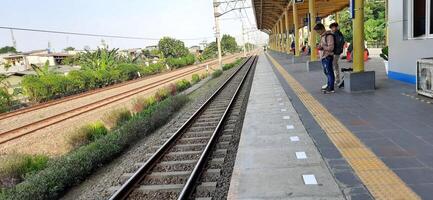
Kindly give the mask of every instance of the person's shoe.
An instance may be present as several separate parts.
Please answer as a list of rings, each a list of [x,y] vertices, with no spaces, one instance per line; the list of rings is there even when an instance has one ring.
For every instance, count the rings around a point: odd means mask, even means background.
[[[328,87],[326,83],[325,86],[324,84],[321,88],[322,91],[327,90]]]
[[[324,94],[328,94],[335,93],[335,91],[333,88],[332,90],[328,88],[329,89],[324,90],[323,92]]]

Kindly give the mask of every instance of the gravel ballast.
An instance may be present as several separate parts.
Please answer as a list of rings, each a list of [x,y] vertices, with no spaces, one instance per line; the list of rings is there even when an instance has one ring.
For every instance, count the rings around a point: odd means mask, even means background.
[[[114,160],[109,164],[100,169],[91,176],[83,183],[71,189],[68,193],[64,195],[63,199],[107,199],[114,191],[112,187],[121,185],[122,176],[126,173],[132,173],[136,168],[133,163],[144,162],[148,157],[144,155],[151,153],[155,150],[154,146],[158,146],[180,127],[204,102],[229,76],[233,71],[235,69],[231,69],[218,78],[210,80],[199,88],[189,95],[191,99],[190,103],[185,106],[164,126],[147,137],[140,140],[128,150],[120,157]]]

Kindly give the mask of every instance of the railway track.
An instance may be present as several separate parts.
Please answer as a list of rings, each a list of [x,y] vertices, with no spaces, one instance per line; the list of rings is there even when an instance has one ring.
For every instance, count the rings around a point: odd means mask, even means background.
[[[225,162],[217,157],[224,156],[227,150],[223,148],[226,135],[222,134],[223,124],[228,121],[228,114],[234,106],[236,98],[239,94],[248,74],[255,65],[257,61],[257,56],[252,56],[245,61],[230,77],[170,138],[149,157],[145,163],[141,164],[137,171],[129,176],[131,177],[111,196],[110,200],[137,199],[186,199],[190,198],[192,193],[197,190],[206,190],[216,186],[216,181],[204,182],[197,186],[197,184],[202,174],[218,174],[218,169],[210,169],[204,170],[208,162]],[[208,160],[211,154],[214,159]],[[213,151],[214,147],[218,149]]]
[[[3,144],[48,127],[59,123],[72,118],[92,111],[105,106],[130,97],[135,95],[155,88],[173,81],[184,76],[197,72],[204,69],[205,65],[201,65],[188,70],[181,73],[170,76],[155,82],[150,83],[137,88],[132,89],[121,93],[116,94],[88,104],[63,112],[23,125],[23,126],[1,132],[0,133],[0,144]],[[12,115],[6,115],[1,118],[0,119],[1,120],[36,110],[41,109],[68,101],[86,96],[97,93],[103,91],[99,90],[96,92],[92,92],[89,94],[78,95],[70,98],[61,99],[61,100],[39,106],[35,108],[30,108],[26,110],[19,111]],[[226,59],[233,58],[230,57]]]
[[[93,90],[78,94],[46,102],[37,104],[37,105],[32,106],[23,108],[9,112],[0,114],[0,120],[2,120],[17,116],[23,114],[33,111],[42,109],[51,106],[55,105],[76,99],[88,96],[105,91],[121,87],[130,84],[144,80],[142,79],[136,79],[134,80],[128,81],[110,86]],[[206,65],[214,64],[218,61],[217,60],[213,60],[201,64],[197,67],[199,67],[203,69]],[[162,75],[163,75],[170,72],[166,72],[165,73],[157,74],[145,77],[147,79]],[[238,55],[232,55],[225,58],[226,59],[230,59],[235,57]],[[178,70],[170,71],[173,72],[182,69],[176,69]]]

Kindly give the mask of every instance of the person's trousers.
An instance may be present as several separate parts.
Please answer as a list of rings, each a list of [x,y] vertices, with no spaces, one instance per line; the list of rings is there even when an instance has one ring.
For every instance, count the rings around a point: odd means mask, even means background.
[[[325,75],[326,75],[327,79],[327,86],[329,90],[334,90],[334,86],[335,78],[333,67],[333,56],[329,56],[327,57],[326,57],[321,60]]]
[[[335,76],[335,80],[337,84],[339,84],[341,80],[340,74],[341,72],[340,73],[340,68],[338,63],[340,58],[340,55],[334,55],[333,58],[333,68]]]

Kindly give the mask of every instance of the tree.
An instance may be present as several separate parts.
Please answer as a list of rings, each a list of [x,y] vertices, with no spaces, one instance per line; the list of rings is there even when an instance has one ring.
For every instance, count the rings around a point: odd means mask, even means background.
[[[9,89],[11,86],[9,82],[7,80],[7,76],[3,74],[0,74],[0,113],[2,113],[10,110],[10,108],[12,105],[13,99],[13,95],[9,93]]]
[[[235,38],[227,34],[224,34],[221,40],[222,51],[225,53],[230,52],[228,53],[233,53],[238,51],[238,46]]]
[[[204,50],[202,56],[204,60],[205,60],[216,57],[217,55],[217,51],[218,51],[216,42],[212,42],[207,45],[207,46]]]
[[[181,41],[173,38],[168,37],[164,37],[159,41],[158,46],[159,49],[166,58],[177,58],[185,56],[189,53],[187,48],[185,47],[184,42]]]
[[[16,49],[15,48],[15,47],[10,46],[6,46],[1,48],[0,49],[0,54],[7,53],[17,53]]]
[[[66,51],[71,51],[75,50],[75,48],[70,46],[68,47],[67,47],[63,50]]]
[[[385,16],[385,8],[383,2],[367,1],[365,5],[365,10],[364,8],[365,16],[364,24],[365,30],[364,29],[366,41],[383,41],[385,38],[385,29],[386,25]],[[339,24],[340,30],[343,34],[347,42],[351,42],[353,38],[352,23],[348,9],[344,9],[340,14],[340,20]]]

